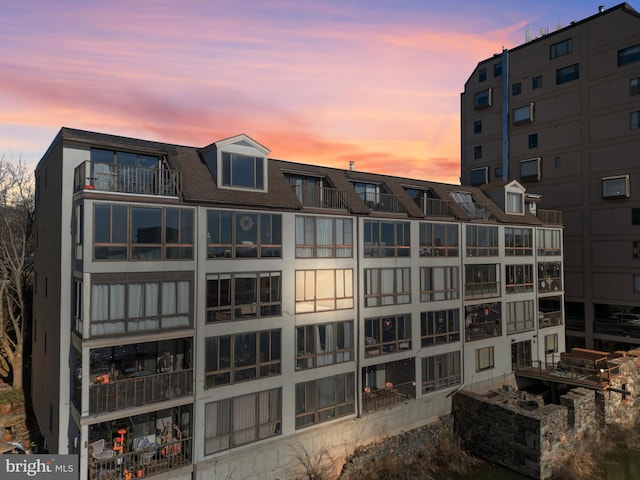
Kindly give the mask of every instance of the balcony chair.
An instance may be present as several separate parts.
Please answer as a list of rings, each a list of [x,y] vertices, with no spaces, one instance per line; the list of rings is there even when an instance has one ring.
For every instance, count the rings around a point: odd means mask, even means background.
[[[94,459],[99,460],[105,460],[110,458],[114,456],[113,450],[105,449],[105,439],[101,439],[91,444],[92,450],[92,455]]]

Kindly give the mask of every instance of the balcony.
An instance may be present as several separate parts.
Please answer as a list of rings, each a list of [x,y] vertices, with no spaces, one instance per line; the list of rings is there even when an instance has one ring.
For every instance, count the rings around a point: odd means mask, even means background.
[[[312,208],[335,209],[346,209],[347,205],[345,191],[337,189],[317,186],[299,185],[294,185],[292,189],[304,207]]]
[[[397,195],[391,194],[379,193],[373,194],[365,192],[363,200],[372,212],[383,213],[395,213],[406,214],[406,207]]]
[[[486,204],[475,202],[463,202],[459,201],[458,204],[467,212],[471,219],[478,220],[494,221],[496,219],[495,214],[491,209],[488,204]]]
[[[181,172],[162,168],[152,168],[85,161],[74,170],[74,193],[82,191],[101,191],[106,192],[166,196],[177,196],[181,190]]]
[[[440,199],[430,198],[422,198],[421,201],[422,205],[421,205],[423,213],[427,216],[444,217],[451,216],[449,209],[449,201],[444,200]]]
[[[108,449],[96,453],[92,447],[97,443],[102,443],[103,439],[90,444],[89,473],[88,480],[99,480],[129,478],[139,478],[161,474],[187,466],[192,463],[191,452],[192,439],[173,436],[169,437],[162,435],[158,437],[158,443],[149,440],[143,445],[135,440],[131,446],[122,446],[123,453]],[[137,449],[133,445],[142,445]],[[133,477],[127,477],[128,472]]]
[[[543,210],[537,209],[536,214],[537,218],[545,224],[556,225],[562,225],[563,220],[561,211],[551,210]]]
[[[399,384],[393,384],[389,381],[384,388],[375,388],[365,387],[362,398],[362,403],[363,413],[367,413],[389,407],[395,404],[403,402],[409,399],[415,398],[415,382],[410,382]]]
[[[563,324],[562,323],[562,311],[550,311],[548,312],[539,312],[539,328],[544,328]]]
[[[155,403],[178,397],[191,395],[193,371],[192,369],[153,374],[143,371],[133,372],[129,378],[113,381],[104,375],[97,377],[102,379],[103,383],[97,383],[89,386],[89,414],[96,414],[115,411],[151,403]]]
[[[499,296],[500,286],[500,282],[488,282],[484,283],[469,283],[465,284],[464,291],[464,299],[469,300],[484,298],[491,298]]]
[[[494,337],[498,337],[502,335],[502,323],[500,319],[492,319],[490,320],[476,320],[471,322],[465,329],[465,337],[467,342]]]

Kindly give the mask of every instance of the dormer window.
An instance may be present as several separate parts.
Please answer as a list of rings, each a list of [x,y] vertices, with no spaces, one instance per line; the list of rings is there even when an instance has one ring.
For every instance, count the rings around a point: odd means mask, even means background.
[[[359,182],[353,182],[354,189],[359,196],[366,204],[370,206],[380,203],[381,186],[378,184]]]
[[[515,215],[524,215],[524,204],[525,190],[523,186],[515,180],[505,185],[505,213]]]
[[[264,161],[263,157],[250,156],[226,152],[222,152],[222,185],[227,186],[260,189],[264,189],[264,171],[263,167]]]

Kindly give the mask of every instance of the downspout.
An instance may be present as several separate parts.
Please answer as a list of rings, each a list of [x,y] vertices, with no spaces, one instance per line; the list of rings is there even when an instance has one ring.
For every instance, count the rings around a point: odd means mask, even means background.
[[[354,253],[356,260],[356,266],[355,283],[358,293],[357,295],[354,295],[356,299],[355,305],[356,313],[355,317],[356,333],[355,337],[357,342],[358,348],[355,355],[356,365],[356,385],[358,401],[356,403],[357,407],[356,418],[360,418],[362,414],[362,401],[363,385],[360,361],[360,356],[362,352],[360,350],[361,329],[360,322],[360,300],[361,296],[359,292],[361,287],[360,282],[360,248],[359,239],[360,223],[359,221],[361,217],[359,215],[355,217],[354,240],[353,238],[354,247]]]
[[[509,177],[509,104],[509,61],[508,50],[503,48],[502,53],[502,181],[508,181]]]

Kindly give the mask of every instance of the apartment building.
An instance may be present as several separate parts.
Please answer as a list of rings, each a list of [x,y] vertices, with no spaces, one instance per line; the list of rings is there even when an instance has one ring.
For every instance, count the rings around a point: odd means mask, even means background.
[[[564,350],[562,225],[558,212],[539,210],[536,197],[515,180],[488,190],[269,159],[269,149],[244,134],[197,148],[62,128],[36,168],[37,213],[33,337],[33,407],[51,452],[79,454],[82,479],[118,478],[127,474],[160,478],[294,478],[300,467],[291,451],[299,446],[309,452],[330,446],[337,457],[355,446],[426,423],[450,411],[450,395],[457,388],[484,389],[513,382],[515,369],[554,359]]]
[[[640,146],[640,14],[625,3],[606,10],[602,7],[592,16],[551,32],[543,27],[537,39],[528,31],[522,45],[499,53],[478,63],[465,85],[461,98],[461,183],[480,187],[515,178],[530,190],[542,195],[540,207],[560,210],[563,214],[565,255],[564,263],[565,309],[567,324],[567,348],[584,347],[607,351],[637,347],[640,342],[640,244],[638,236],[640,225],[640,163],[636,160]]]

